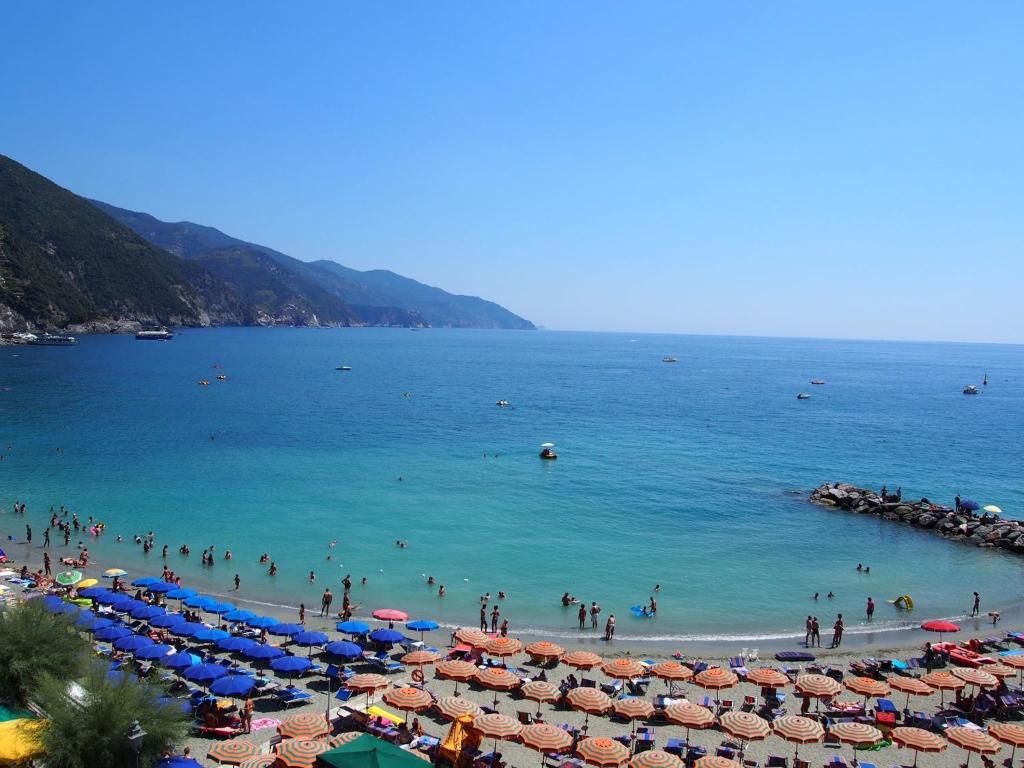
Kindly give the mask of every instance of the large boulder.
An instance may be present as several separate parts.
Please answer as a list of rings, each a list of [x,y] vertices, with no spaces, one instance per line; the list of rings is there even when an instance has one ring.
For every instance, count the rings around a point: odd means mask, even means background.
[[[936,519],[934,516],[927,514],[923,514],[915,519],[914,524],[922,528],[930,528],[934,527],[936,523]]]

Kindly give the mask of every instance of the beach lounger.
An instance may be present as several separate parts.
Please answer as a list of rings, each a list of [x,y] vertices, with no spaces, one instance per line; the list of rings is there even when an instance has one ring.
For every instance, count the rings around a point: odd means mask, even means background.
[[[367,660],[370,666],[377,671],[387,674],[401,673],[405,671],[405,667],[399,662],[384,658],[372,657]]]
[[[783,651],[775,654],[775,659],[784,662],[812,662],[816,659],[814,655],[805,651]]]
[[[297,688],[286,688],[274,691],[275,698],[286,708],[296,704],[301,704],[310,702],[313,697],[310,693]]]
[[[600,689],[610,697],[613,698],[617,698],[622,693],[623,683],[621,679],[616,679],[609,683],[601,684]]]
[[[682,757],[688,747],[686,739],[670,738],[666,741],[665,751],[678,757]]]

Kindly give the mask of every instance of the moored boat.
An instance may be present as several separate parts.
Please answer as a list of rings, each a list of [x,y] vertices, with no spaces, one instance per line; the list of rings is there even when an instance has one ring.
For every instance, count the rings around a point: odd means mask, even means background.
[[[966,385],[963,390],[963,394],[968,395],[976,395],[980,393],[977,387],[973,385]]]
[[[156,340],[163,341],[170,340],[174,337],[173,333],[165,328],[154,330],[144,330],[137,332],[135,336],[136,340]]]
[[[60,334],[44,333],[27,342],[30,344],[42,346],[72,346],[78,344],[77,339],[73,336],[65,334]]]

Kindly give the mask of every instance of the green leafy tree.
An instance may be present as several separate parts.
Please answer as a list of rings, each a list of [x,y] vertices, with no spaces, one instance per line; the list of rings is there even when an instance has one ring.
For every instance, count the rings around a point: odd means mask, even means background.
[[[28,701],[31,693],[44,676],[65,682],[76,678],[84,667],[89,647],[87,640],[75,629],[71,620],[66,616],[53,615],[47,611],[39,600],[14,604],[0,614],[0,698],[15,706],[24,706]]]
[[[129,675],[108,675],[106,665],[95,663],[89,665],[83,677],[75,685],[53,678],[44,678],[32,697],[47,716],[47,725],[41,736],[46,752],[45,762],[48,768],[129,768],[153,766],[167,746],[178,743],[186,734],[188,723],[180,707],[159,701],[163,691],[158,687]],[[141,740],[138,755],[129,739],[135,720],[146,734]]]

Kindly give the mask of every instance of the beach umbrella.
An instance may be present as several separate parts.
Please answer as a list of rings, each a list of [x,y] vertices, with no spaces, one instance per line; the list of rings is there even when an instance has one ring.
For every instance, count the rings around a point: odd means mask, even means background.
[[[865,704],[867,699],[872,697],[879,698],[889,695],[890,691],[890,687],[885,683],[866,676],[858,676],[844,679],[844,684],[846,688],[854,693],[865,696]]]
[[[174,613],[168,613],[154,617],[149,622],[150,626],[157,628],[169,628],[179,624],[186,623],[186,619],[182,614]]]
[[[816,709],[820,704],[820,699],[834,697],[840,693],[842,689],[841,684],[833,678],[819,674],[807,674],[798,676],[795,682],[795,689],[805,697],[815,699]]]
[[[104,590],[92,597],[95,602],[101,605],[111,605],[118,602],[131,599],[131,598],[123,593],[116,593],[108,590]]]
[[[602,715],[611,709],[612,703],[610,698],[604,693],[596,688],[578,687],[568,691],[566,699],[570,706],[578,711],[582,711],[586,714],[584,729],[589,725],[589,714]]]
[[[993,688],[999,686],[999,681],[997,677],[979,669],[960,667],[956,667],[951,670],[951,674],[968,684],[980,688]]]
[[[455,637],[458,642],[466,644],[476,648],[484,648],[490,637],[479,629],[465,628],[456,629]]]
[[[714,755],[708,755],[697,760],[694,764],[694,768],[742,768],[741,764],[734,760],[722,756]]]
[[[132,585],[138,587],[147,587],[153,584],[160,583],[160,579],[152,577],[141,577],[132,581]]]
[[[370,639],[376,642],[384,644],[392,644],[397,643],[404,639],[404,635],[402,633],[392,629],[378,629],[370,633]]]
[[[382,697],[385,702],[400,709],[408,715],[409,711],[419,712],[433,706],[433,697],[423,689],[412,687],[403,687],[401,688],[392,688],[384,692]]]
[[[714,723],[714,716],[709,709],[689,702],[678,702],[667,706],[664,711],[665,718],[671,723],[683,726],[686,730],[686,738],[689,742],[689,729],[705,729]]]
[[[479,732],[482,736],[495,739],[493,752],[497,752],[497,740],[513,739],[519,736],[522,730],[522,725],[512,718],[501,714],[494,713],[490,714],[481,714],[474,717],[473,728]]]
[[[177,585],[171,583],[158,581],[158,582],[149,584],[146,588],[148,592],[159,593],[168,593],[178,588]]]
[[[223,615],[223,620],[233,623],[239,623],[244,622],[250,619],[256,618],[256,614],[247,610],[236,609]]]
[[[562,659],[562,663],[574,668],[584,669],[588,670],[600,665],[603,661],[601,657],[595,653],[584,651],[574,651],[566,654]]]
[[[97,579],[90,578],[88,579],[84,579],[78,583],[76,590],[80,595],[81,590],[89,588],[95,586],[99,583]]]
[[[286,739],[279,743],[276,747],[277,760],[275,766],[279,765],[283,768],[313,768],[318,756],[329,749],[326,740]]]
[[[374,610],[371,615],[376,619],[388,621],[399,621],[403,622],[408,620],[408,613],[396,609],[386,608]]]
[[[271,753],[257,756],[257,757],[247,759],[239,764],[239,768],[270,768],[276,762],[277,758],[276,754]]]
[[[561,692],[558,687],[546,681],[534,680],[524,683],[521,689],[521,693],[526,699],[538,702],[538,717],[541,713],[539,704],[542,702],[550,702],[557,701],[561,696]]]
[[[75,622],[76,627],[90,631],[94,631],[112,626],[115,622],[110,619],[96,616],[90,612],[84,612],[79,615]]]
[[[350,620],[339,622],[336,626],[337,631],[347,634],[354,635],[361,635],[365,634],[370,630],[369,625],[361,621]]]
[[[128,597],[127,599],[118,601],[111,606],[114,611],[120,613],[129,613],[135,610],[149,607],[146,603],[140,600],[136,600]]]
[[[103,577],[108,578],[119,578],[127,575],[127,571],[119,568],[109,568],[102,573]]]
[[[921,623],[921,629],[926,631],[939,633],[941,643],[943,634],[959,632],[960,628],[958,625],[948,621],[936,620]]]
[[[797,715],[786,715],[776,719],[772,723],[772,728],[779,737],[795,745],[795,760],[798,756],[799,745],[819,742],[823,738],[824,732],[822,726],[814,720]]]
[[[960,506],[962,510],[971,511],[977,511],[981,506],[975,501],[968,499],[962,500]]]
[[[328,637],[325,633],[317,631],[303,631],[292,636],[291,641],[297,645],[304,647],[322,646],[328,644]]]
[[[969,728],[957,726],[949,728],[944,731],[944,737],[968,753],[965,765],[969,765],[971,754],[990,755],[997,754],[1001,748],[1000,742],[988,734],[975,728]]]
[[[602,737],[584,738],[577,747],[577,753],[586,763],[603,768],[617,768],[627,762],[629,758],[629,750],[622,744],[614,739]]]
[[[187,588],[178,587],[176,589],[166,592],[166,597],[172,599],[183,600],[198,594],[195,590]]]
[[[157,761],[156,768],[203,768],[203,766],[194,759],[176,755],[166,758],[162,758]]]
[[[456,696],[451,696],[438,699],[434,706],[445,719],[454,720],[465,715],[475,716],[481,712],[480,707],[472,701]]]
[[[635,660],[627,658],[618,658],[602,663],[601,668],[603,673],[615,679],[631,679],[643,676],[647,671],[645,666]]]
[[[118,650],[126,652],[133,652],[145,647],[151,646],[155,644],[153,640],[148,637],[133,634],[128,636],[121,637],[113,642],[113,647]]]
[[[754,713],[741,711],[730,711],[721,715],[719,722],[721,729],[727,734],[746,742],[766,739],[771,733],[769,722]]]
[[[270,666],[275,672],[284,674],[293,677],[297,674],[302,674],[309,670],[313,663],[307,658],[286,655],[271,661]]]
[[[285,739],[315,739],[328,735],[330,731],[330,726],[324,716],[306,713],[289,717],[279,724],[276,731]]]
[[[249,675],[239,674],[234,675],[227,675],[216,680],[211,684],[209,689],[211,693],[217,696],[221,696],[239,698],[246,698],[252,691],[255,686],[255,681],[253,677]]]
[[[778,670],[767,667],[761,667],[748,672],[746,682],[756,685],[762,688],[768,688],[775,689],[782,688],[789,684],[789,678],[784,674]]]
[[[192,654],[183,652],[179,652],[163,657],[159,660],[161,666],[172,669],[181,670],[198,664],[198,657]]]
[[[828,731],[832,737],[843,743],[854,745],[874,745],[883,739],[884,735],[880,730],[868,724],[856,722],[842,722],[831,726]]]
[[[175,650],[173,646],[164,644],[156,644],[138,649],[134,654],[136,659],[155,660],[173,653]]]
[[[497,692],[502,691],[509,691],[521,686],[522,680],[505,667],[485,667],[478,670],[474,679],[480,686],[495,691],[494,707],[496,710],[498,701]]]
[[[948,747],[948,742],[940,736],[924,729],[912,727],[896,727],[890,733],[891,740],[900,746],[913,750],[915,754],[914,766],[916,766],[918,757],[921,752],[930,753],[936,753],[944,751]]]
[[[289,637],[301,633],[304,629],[301,625],[292,623],[279,623],[267,628],[268,634],[276,636],[285,636]]]
[[[381,675],[370,673],[357,674],[347,680],[344,684],[347,689],[353,693],[365,693],[367,698],[367,706],[369,706],[370,698],[371,694],[387,688],[389,684],[387,679]]]
[[[144,605],[134,608],[130,611],[131,618],[146,620],[152,619],[165,614],[167,610],[161,606],[149,605]]]
[[[478,669],[474,664],[460,660],[446,660],[439,662],[436,666],[436,673],[438,677],[445,679],[450,679],[456,681],[455,694],[458,695],[458,682],[467,682],[475,677]]]
[[[206,629],[205,625],[197,622],[183,622],[172,625],[169,629],[170,633],[176,636],[183,637],[192,637],[197,633]]]
[[[535,661],[558,661],[565,653],[564,647],[549,641],[537,641],[526,645],[525,652]]]
[[[926,696],[932,694],[935,690],[921,679],[900,675],[890,675],[887,681],[890,687],[895,690],[907,693],[907,698],[906,707],[909,708],[909,703],[911,696]]]
[[[76,616],[82,613],[84,609],[76,605],[68,603],[65,603],[49,608],[50,612],[57,615],[72,615]]]
[[[222,603],[214,601],[207,605],[204,609],[207,612],[219,615],[223,615],[233,611],[237,608],[229,603]]]
[[[195,664],[185,669],[183,675],[186,679],[203,685],[207,685],[227,675],[227,670],[219,664],[202,663]]]
[[[49,608],[61,606],[64,602],[62,597],[55,595],[39,595],[28,599],[30,600],[41,599],[45,607]]]
[[[324,648],[324,653],[333,656],[343,659],[353,659],[361,657],[363,650],[359,645],[345,641],[335,641],[327,644]]]
[[[716,695],[716,704],[719,702],[719,691],[735,686],[738,682],[738,676],[729,670],[719,667],[711,667],[695,675],[694,682],[699,686],[708,690],[714,690]]]
[[[229,638],[231,636],[229,632],[216,628],[206,628],[196,632],[192,637],[196,642],[217,642],[221,640]]]
[[[242,652],[244,656],[250,659],[262,661],[268,661],[282,657],[286,655],[284,650],[278,647],[266,644],[257,643]]]
[[[62,586],[71,586],[76,584],[82,579],[83,575],[79,570],[69,570],[60,573],[55,577],[55,581]]]
[[[187,596],[183,601],[186,606],[193,608],[203,609],[209,605],[215,604],[216,601],[212,598],[196,593]]]
[[[618,717],[630,721],[631,727],[634,720],[639,719],[643,720],[652,716],[654,712],[654,705],[649,701],[639,697],[627,697],[612,702],[612,710]]]
[[[410,630],[420,632],[422,642],[425,631],[426,632],[433,631],[439,628],[439,624],[437,622],[426,620],[416,620],[406,624],[406,628]]]
[[[981,510],[991,515],[995,515],[997,516],[1002,514],[1001,508],[995,505],[989,505],[983,506]]]
[[[111,642],[134,634],[133,631],[124,625],[113,624],[110,626],[104,627],[95,631],[95,639],[100,641]]]
[[[440,660],[440,656],[436,653],[432,651],[422,650],[418,650],[405,654],[401,659],[402,663],[407,665],[421,667],[428,664],[433,664]]]
[[[256,616],[256,618],[248,619],[244,622],[247,626],[258,629],[268,629],[281,623],[276,619],[269,617]]]
[[[629,768],[683,768],[684,762],[679,758],[663,750],[656,749],[652,749],[638,754],[631,758],[628,764]]]
[[[520,742],[529,748],[544,754],[553,754],[564,753],[572,747],[573,737],[566,731],[553,725],[545,723],[536,723],[522,727],[519,736]]]
[[[110,588],[94,586],[78,590],[78,596],[83,598],[94,599],[102,595],[111,593]]]
[[[1024,726],[1016,723],[993,722],[988,726],[988,733],[1003,743],[1012,746],[1012,751],[1010,761],[1011,766],[1015,757],[1015,749],[1024,745]]]
[[[331,749],[338,747],[351,742],[365,734],[359,731],[349,731],[331,736],[328,740],[328,744]]]
[[[671,681],[677,681],[682,682],[692,679],[694,675],[692,670],[676,661],[664,661],[653,666],[651,671],[654,676],[666,681],[666,686],[670,685]]]
[[[220,763],[237,765],[250,758],[258,756],[260,748],[254,743],[248,740],[234,739],[232,740],[213,743],[208,750],[207,757]]]
[[[514,638],[504,637],[498,637],[488,640],[484,648],[489,655],[501,658],[505,658],[513,656],[521,652],[523,647],[522,642]]]
[[[1004,664],[1000,661],[999,663],[985,665],[983,671],[988,674],[998,678],[1007,678],[1012,677],[1017,674],[1017,671],[1009,666]]]

